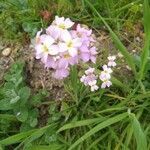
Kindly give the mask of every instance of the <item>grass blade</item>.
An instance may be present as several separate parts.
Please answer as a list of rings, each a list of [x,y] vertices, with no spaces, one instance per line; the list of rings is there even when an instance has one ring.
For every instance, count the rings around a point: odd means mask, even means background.
[[[124,84],[116,78],[114,77],[111,78],[112,83],[118,87],[121,87],[119,88],[125,92],[129,92],[130,91],[130,87],[129,86]]]
[[[103,119],[101,118],[95,118],[93,119],[89,119],[80,121],[74,122],[67,124],[62,127],[57,131],[58,133],[64,130],[73,128],[87,125],[98,122],[99,121]]]
[[[32,130],[25,132],[20,133],[9,137],[5,139],[0,141],[0,144],[3,145],[8,145],[16,143],[18,143],[29,136],[36,131],[38,130],[35,129],[33,130]]]
[[[71,150],[79,144],[86,140],[87,138],[94,134],[102,129],[103,129],[113,124],[122,120],[128,116],[128,113],[122,113],[124,114],[117,115],[114,117],[110,118],[103,122],[97,125],[85,134],[80,138],[72,145],[70,145],[72,146],[68,149]]]
[[[115,33],[114,33],[110,27],[100,14],[88,0],[85,0],[87,3],[91,8],[97,15],[102,21],[109,31],[115,44],[116,44],[116,46],[118,49],[122,54],[126,60],[128,64],[131,68],[134,74],[136,75],[135,63],[134,62],[132,57],[129,52],[128,52],[126,48],[122,43]]]
[[[147,142],[146,137],[143,131],[142,130],[142,129],[139,122],[135,116],[136,115],[132,114],[132,117],[133,121],[132,119],[133,132],[136,139],[137,145],[137,150],[148,150],[147,146]]]
[[[142,80],[144,76],[145,71],[148,60],[148,58],[150,54],[150,20],[149,22],[150,16],[150,6],[148,0],[144,0],[144,23],[145,37],[145,41],[143,50],[141,56],[141,63],[139,75],[140,80]]]

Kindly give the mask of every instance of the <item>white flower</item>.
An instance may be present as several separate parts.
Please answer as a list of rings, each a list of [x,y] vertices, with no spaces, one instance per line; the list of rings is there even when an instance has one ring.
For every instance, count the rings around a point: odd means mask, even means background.
[[[78,49],[81,45],[82,44],[80,38],[74,38],[73,40],[69,32],[64,32],[66,33],[62,34],[62,38],[61,36],[63,43],[62,41],[59,45],[60,51],[63,50],[64,51],[68,51],[69,55],[73,57],[77,55],[78,53]]]
[[[87,75],[94,73],[95,69],[96,68],[90,68],[86,70],[85,73]]]
[[[112,82],[108,80],[106,80],[102,83],[101,88],[103,88],[110,87],[112,84]]]
[[[41,30],[37,32],[35,39],[36,44],[40,43],[40,35],[42,32],[42,28]]]
[[[89,81],[88,85],[89,83],[89,86],[93,86],[96,85],[97,81],[95,80],[91,80],[93,81]]]
[[[39,48],[41,52],[47,54],[51,55],[55,55],[58,54],[59,50],[58,52],[58,47],[55,45],[53,45],[55,41],[52,37],[48,35],[43,35],[45,36],[41,37],[41,44],[37,45],[41,48]]]
[[[111,66],[114,67],[116,66],[115,60],[116,58],[116,56],[109,56],[108,59],[109,60],[108,65],[110,68]]]
[[[54,24],[61,29],[63,29],[63,30],[71,28],[73,26],[74,22],[73,22],[68,18],[64,19],[66,18],[62,17],[55,16],[55,19],[53,23]]]
[[[104,71],[102,71],[99,77],[100,79],[100,80],[104,81],[105,80],[109,80],[111,77],[112,76],[108,73]]]
[[[99,80],[106,81],[104,80],[109,80],[111,77],[110,73],[111,74],[112,73],[112,69],[107,66],[108,65],[104,65],[102,66],[103,70],[100,74],[99,78],[101,79]]]
[[[109,74],[113,72],[111,68],[110,69],[107,65],[103,65],[102,67],[104,72]]]
[[[80,78],[80,81],[84,83],[85,86],[89,86],[92,92],[93,91],[94,91],[98,89],[99,87],[96,85],[97,81],[97,77],[94,72],[95,70],[95,68],[90,68],[86,70],[84,75]]]
[[[86,78],[86,76],[84,74],[80,79],[81,82],[84,82]]]
[[[97,85],[93,85],[92,87],[91,85],[91,90],[92,92],[98,90],[99,87]]]
[[[110,61],[114,61],[116,58],[116,56],[109,56],[108,59]]]
[[[115,67],[116,65],[117,64],[113,61],[109,61],[108,64],[108,66],[112,67],[110,66]]]

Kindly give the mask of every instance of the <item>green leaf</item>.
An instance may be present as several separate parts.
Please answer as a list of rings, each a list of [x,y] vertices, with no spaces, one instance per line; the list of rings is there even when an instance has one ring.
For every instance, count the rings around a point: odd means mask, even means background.
[[[24,122],[27,120],[28,116],[28,111],[27,107],[21,107],[19,108],[15,110],[14,109],[16,116],[16,117],[19,121]]]
[[[37,125],[38,121],[37,119],[38,115],[38,109],[32,109],[34,110],[30,110],[29,113],[29,118],[28,119],[31,127],[35,127]]]
[[[41,103],[41,101],[44,101],[45,99],[49,94],[46,90],[42,90],[38,91],[38,93],[32,96],[32,98],[30,102],[32,106],[33,105],[35,106]]]
[[[128,113],[122,113],[124,114],[117,115],[114,117],[110,118],[103,122],[97,125],[85,134],[80,138],[73,144],[71,146],[68,150],[71,150],[84,141],[89,137],[99,131],[107,127],[108,127],[113,124],[122,120],[128,116]]]
[[[14,89],[14,84],[10,82],[6,82],[4,85],[4,89],[10,90],[8,89]]]
[[[34,119],[30,120],[30,125],[31,127],[35,127],[36,126],[38,122],[37,118],[32,118]]]
[[[17,95],[16,97],[11,99],[10,102],[12,104],[17,103],[20,99],[19,95],[18,97]]]
[[[10,102],[10,99],[6,98],[1,100],[0,101],[0,110],[11,110],[12,108],[12,106]]]
[[[14,115],[4,114],[0,114],[0,119],[3,119],[13,121],[17,121],[16,117]]]
[[[25,104],[26,103],[30,96],[30,88],[26,86],[22,88],[21,88],[18,93],[18,96],[19,94],[21,101],[20,99],[21,103],[21,104]]]

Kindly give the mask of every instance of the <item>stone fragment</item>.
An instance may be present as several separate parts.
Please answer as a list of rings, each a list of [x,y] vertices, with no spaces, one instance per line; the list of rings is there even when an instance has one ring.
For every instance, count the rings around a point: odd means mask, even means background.
[[[11,52],[11,48],[6,48],[2,51],[2,55],[7,57],[8,56],[9,56]]]

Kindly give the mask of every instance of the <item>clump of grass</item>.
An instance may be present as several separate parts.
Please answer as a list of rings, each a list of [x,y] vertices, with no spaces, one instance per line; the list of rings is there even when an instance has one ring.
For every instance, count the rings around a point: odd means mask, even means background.
[[[40,0],[33,0],[29,1],[27,0],[23,1],[17,0],[2,0],[0,3],[1,8],[0,17],[2,24],[1,22],[0,28],[1,34],[5,39],[9,40],[13,40],[17,39],[21,42],[24,38],[26,32],[28,36],[28,38],[33,38],[35,35],[35,33],[50,22],[52,18],[51,17],[57,15],[69,17],[78,22],[81,22],[89,25],[95,27],[99,28],[102,26],[102,22],[100,18],[96,16],[92,11],[91,13],[88,5],[87,5],[85,0],[79,1],[64,0],[52,1],[46,0],[41,2]],[[105,20],[107,20],[109,24],[110,23],[113,28],[120,30],[123,24],[127,22],[130,23],[134,24],[135,21],[138,20],[141,15],[141,11],[142,7],[138,5],[142,2],[141,0],[137,0],[134,2],[130,1],[130,0],[118,2],[117,0],[106,1],[104,2],[100,0],[97,1],[92,5],[104,16]],[[50,13],[50,18],[46,21],[45,21],[41,15],[41,11],[46,11]],[[115,27],[114,24],[118,24]]]
[[[150,8],[148,0],[144,0],[144,20],[143,24],[145,29],[145,44],[141,56],[139,56],[140,65],[136,64],[137,61],[134,61],[134,57],[130,54],[119,38],[113,30],[111,24],[104,15],[107,13],[113,18],[115,13],[111,15],[111,11],[115,12],[116,5],[119,5],[120,9],[116,11],[122,13],[122,11],[127,9],[131,6],[126,4],[125,0],[121,2],[126,6],[122,7],[115,1],[111,1],[106,4],[109,9],[110,10],[102,13],[97,8],[104,6],[99,6],[99,1],[93,4],[92,4],[90,0],[82,0],[82,10],[87,14],[88,18],[91,11],[94,19],[97,18],[105,25],[118,49],[124,56],[128,64],[132,69],[134,81],[128,81],[128,85],[124,85],[123,80],[124,76],[120,82],[116,76],[113,80],[115,87],[111,89],[101,90],[91,94],[88,89],[82,85],[78,78],[77,69],[76,67],[71,69],[71,76],[66,81],[64,87],[69,97],[58,103],[52,102],[49,106],[49,118],[46,126],[19,133],[8,137],[0,141],[0,145],[3,147],[10,145],[16,144],[15,148],[18,149],[23,147],[25,149],[45,149],[60,150],[58,149],[70,150],[74,149],[85,150],[96,149],[94,150],[105,149],[116,149],[146,150],[150,149],[150,130],[149,126],[150,104],[149,100],[150,96],[150,83],[148,82],[150,79],[149,59],[150,37],[150,26],[148,18],[150,18]],[[2,115],[13,114],[6,112]],[[118,18],[114,21],[118,22]],[[62,10],[58,13],[63,13]]]

